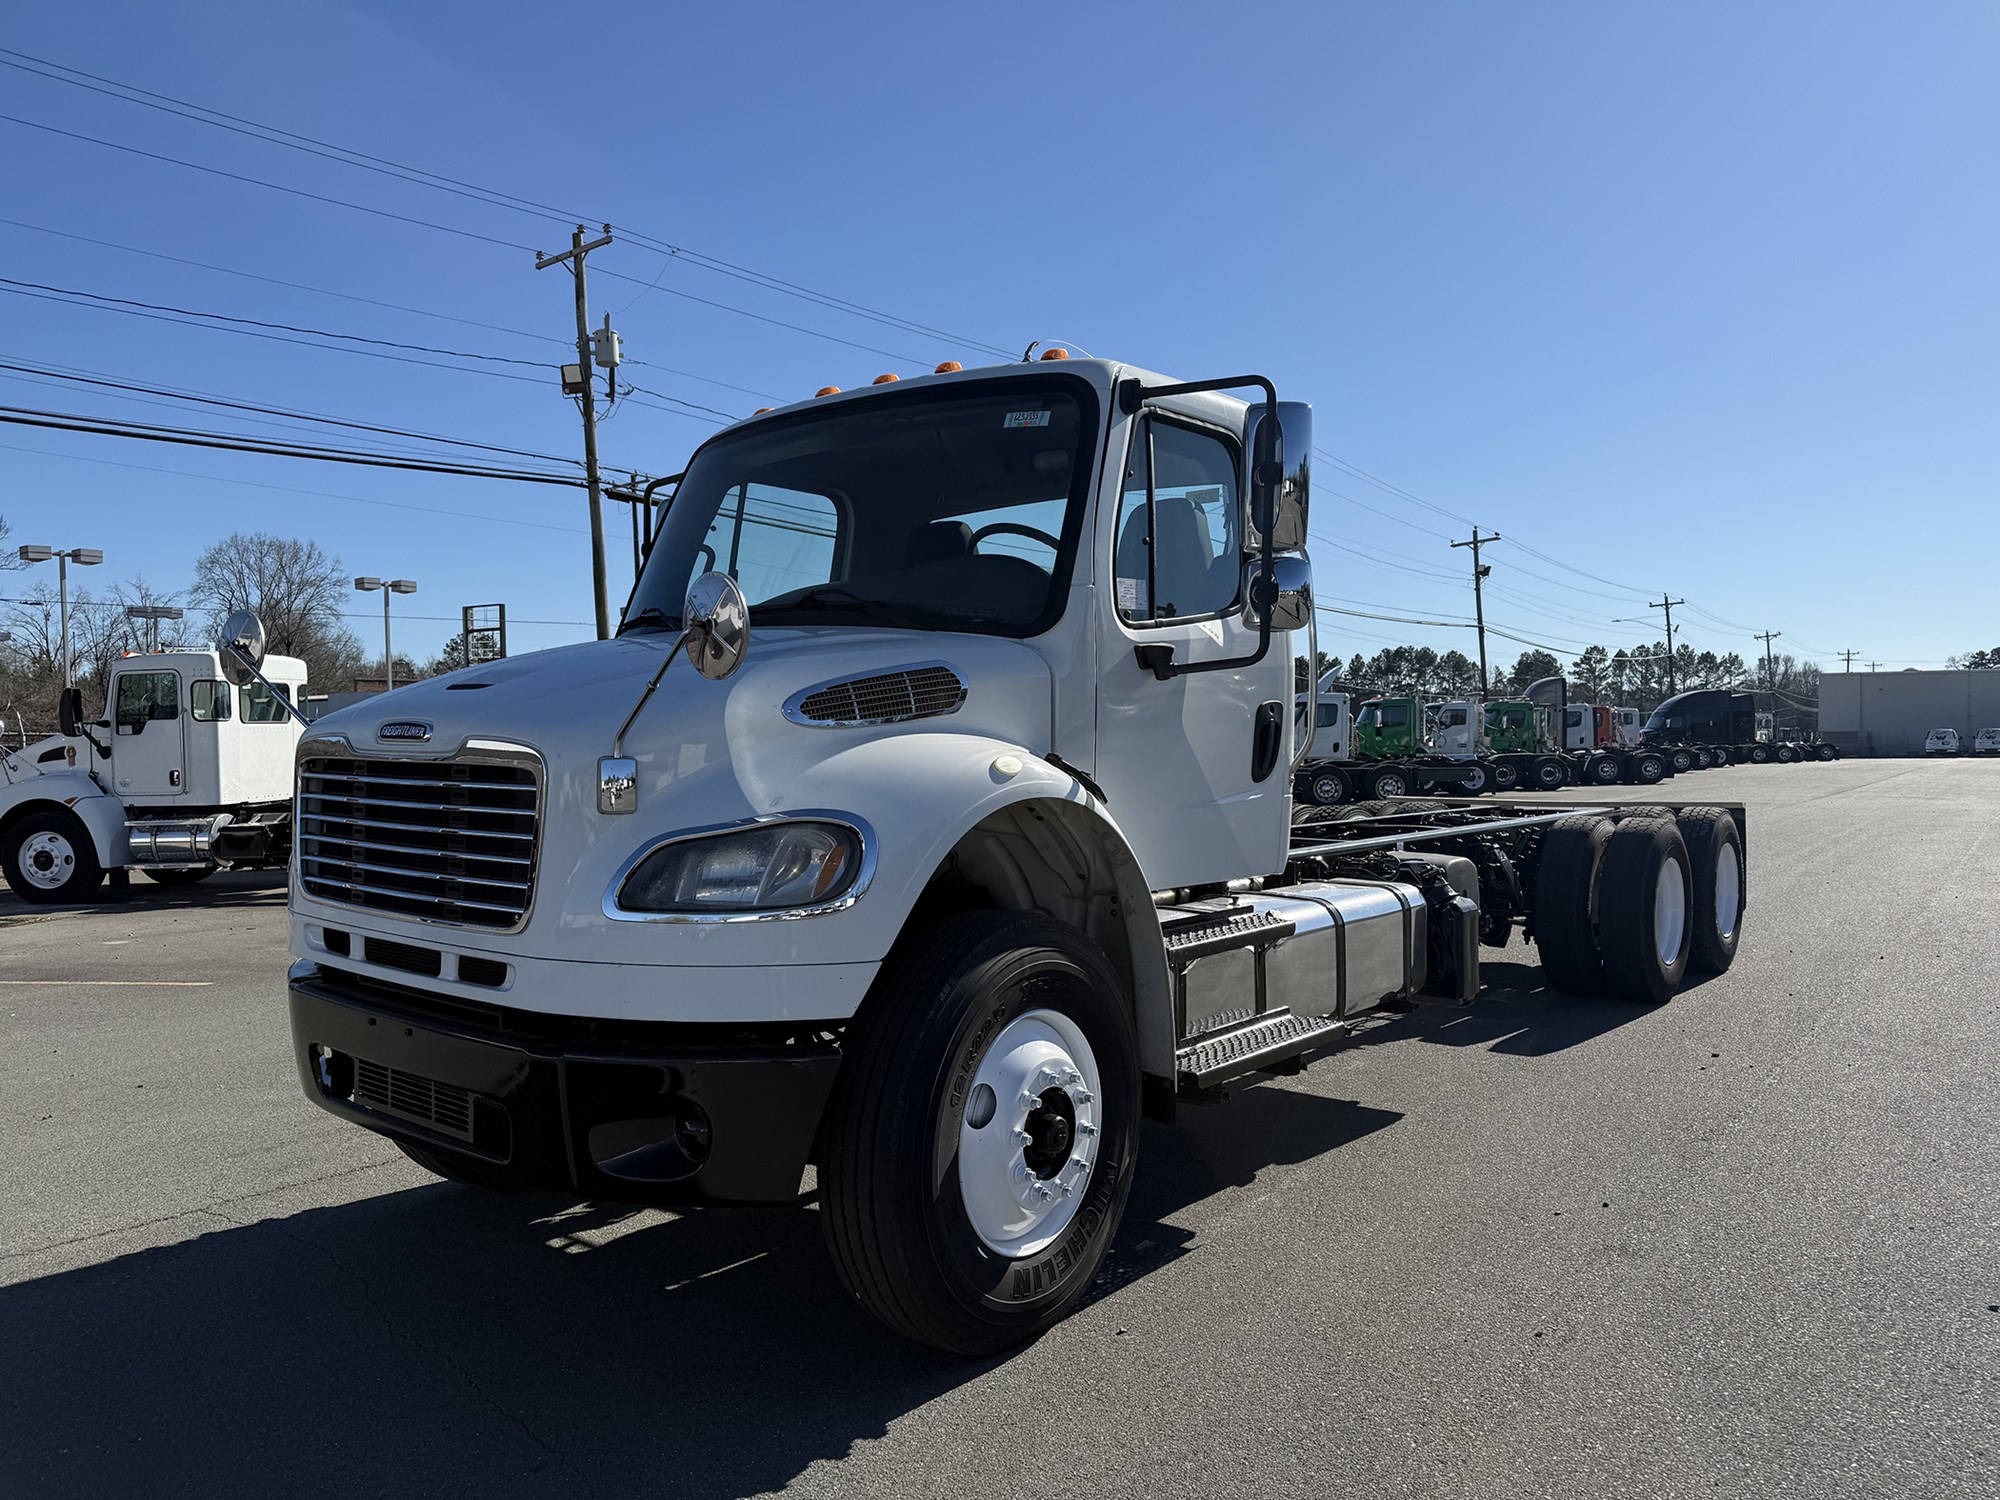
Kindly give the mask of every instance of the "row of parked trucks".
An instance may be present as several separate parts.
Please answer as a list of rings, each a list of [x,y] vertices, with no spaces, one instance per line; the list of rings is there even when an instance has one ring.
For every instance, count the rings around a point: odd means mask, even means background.
[[[1734,959],[1747,906],[1744,809],[1662,798],[1572,806],[1386,798],[1338,808],[1300,806],[1318,715],[1294,716],[1293,659],[1316,617],[1307,527],[1312,412],[1256,375],[1178,382],[1113,361],[1041,359],[826,393],[722,428],[689,459],[614,638],[474,666],[297,724],[301,664],[263,655],[255,621],[231,621],[216,652],[133,659],[118,670],[110,712],[7,758],[0,814],[8,878],[30,899],[63,900],[133,859],[169,879],[229,862],[290,864],[291,1046],[306,1099],[473,1190],[534,1187],[616,1204],[814,1204],[838,1277],[859,1307],[915,1341],[982,1356],[1032,1337],[1080,1304],[1120,1229],[1150,1119],[1162,1121],[1305,1063],[1418,1002],[1464,1006],[1481,994],[1483,948],[1531,943],[1550,987],[1595,1001],[1658,1004]],[[1568,738],[1503,749],[1509,705],[1464,705],[1465,758],[1424,742],[1424,704],[1366,704],[1336,766],[1411,766],[1403,791],[1473,770],[1540,785],[1553,755],[1564,776],[1664,777],[1673,757],[1593,706]],[[295,751],[291,776],[267,777],[277,746]]]
[[[1780,739],[1769,715],[1756,710],[1751,694],[1718,690],[1695,690],[1666,699],[1642,725],[1638,709],[1570,701],[1563,680],[1551,677],[1530,685],[1520,699],[1424,701],[1414,697],[1369,697],[1358,703],[1328,676],[1314,693],[1298,696],[1297,715],[1315,723],[1310,750],[1297,776],[1296,794],[1303,803],[1324,806],[1426,793],[1459,796],[1583,786],[1655,785],[1670,777],[1720,765],[1836,759],[1839,752],[1831,743]]]

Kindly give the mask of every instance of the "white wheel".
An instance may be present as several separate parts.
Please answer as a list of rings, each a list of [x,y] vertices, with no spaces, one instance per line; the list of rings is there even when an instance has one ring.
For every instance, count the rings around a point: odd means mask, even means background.
[[[1661,964],[1670,967],[1680,959],[1686,934],[1687,902],[1687,882],[1679,861],[1671,856],[1661,866],[1654,893],[1654,934]]]
[[[1742,906],[1742,871],[1735,845],[1717,840],[1715,854],[1715,903],[1714,916],[1717,934],[1725,940],[1734,940]]]
[[[959,1183],[967,1220],[978,1238],[994,1253],[1014,1259],[1039,1253],[1065,1232],[1083,1201],[1094,1166],[1100,1133],[1101,1082],[1096,1058],[1080,1028],[1060,1013],[1043,1009],[1018,1015],[993,1039],[975,1074],[960,1126]]]
[[[52,892],[60,891],[76,869],[76,851],[72,842],[64,833],[43,829],[31,835],[21,846],[16,865],[25,881],[41,890]]]

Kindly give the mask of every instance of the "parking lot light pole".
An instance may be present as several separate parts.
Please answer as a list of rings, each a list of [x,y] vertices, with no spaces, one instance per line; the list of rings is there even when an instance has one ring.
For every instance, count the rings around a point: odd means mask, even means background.
[[[128,619],[149,621],[149,645],[152,652],[157,653],[160,648],[160,621],[165,620],[177,621],[183,618],[183,610],[177,607],[150,605],[132,605],[125,608]]]
[[[392,691],[395,687],[391,630],[390,603],[392,594],[411,594],[417,591],[418,584],[408,579],[386,580],[375,577],[357,577],[353,583],[357,591],[381,591],[383,596],[384,620],[385,676],[386,690]]]
[[[59,571],[60,646],[64,688],[74,686],[69,639],[66,580],[68,563],[73,560],[80,565],[97,565],[103,562],[103,551],[94,548],[54,549],[46,546],[24,545],[19,548],[19,558],[30,563],[44,562],[53,558],[58,561]]]

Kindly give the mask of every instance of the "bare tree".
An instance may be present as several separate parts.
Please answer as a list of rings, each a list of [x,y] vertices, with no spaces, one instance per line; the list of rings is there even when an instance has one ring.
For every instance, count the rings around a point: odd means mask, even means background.
[[[17,549],[6,545],[11,532],[11,527],[4,516],[0,516],[0,571],[21,569],[29,566],[26,562],[19,558]]]
[[[234,609],[254,608],[264,622],[270,652],[304,659],[312,682],[329,685],[351,678],[362,661],[361,643],[340,617],[351,591],[339,559],[325,552],[314,542],[260,533],[234,533],[202,553],[196,564],[195,579],[188,592],[193,605],[207,611],[213,629]]]

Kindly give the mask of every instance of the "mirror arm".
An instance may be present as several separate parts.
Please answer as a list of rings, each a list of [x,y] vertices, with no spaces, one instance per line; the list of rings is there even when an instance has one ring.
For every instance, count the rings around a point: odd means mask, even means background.
[[[257,665],[231,641],[220,643],[220,649],[227,652],[247,671],[279,702],[285,707],[289,715],[305,728],[310,728],[311,724],[291,701],[289,694],[280,690],[266,678]]]
[[[691,632],[684,630],[665,656],[615,736],[612,751],[612,758],[623,758],[623,740],[656,690],[665,673],[682,650],[688,647],[693,637]]]

